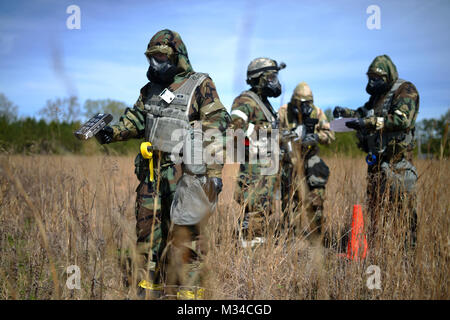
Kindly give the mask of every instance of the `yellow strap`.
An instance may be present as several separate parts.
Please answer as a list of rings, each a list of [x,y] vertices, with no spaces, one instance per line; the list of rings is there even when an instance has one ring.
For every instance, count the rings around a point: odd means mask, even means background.
[[[142,155],[144,159],[148,159],[149,160],[150,180],[152,183],[154,180],[153,159],[153,152],[149,150],[152,150],[152,144],[149,142],[143,142],[142,144],[141,142],[140,150]]]
[[[154,284],[149,282],[145,280],[143,280],[137,285],[140,286],[142,288],[151,290],[156,291],[161,291],[163,288],[162,284]]]
[[[194,291],[186,290],[179,290],[177,293],[177,298],[180,299],[187,299],[192,300],[199,299],[203,299],[204,295],[204,288],[201,288],[197,290],[197,295]]]

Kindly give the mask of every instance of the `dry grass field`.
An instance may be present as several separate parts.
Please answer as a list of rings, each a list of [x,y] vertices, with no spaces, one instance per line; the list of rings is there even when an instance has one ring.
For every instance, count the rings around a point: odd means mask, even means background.
[[[133,157],[82,156],[12,156],[2,155],[0,162],[0,299],[135,299],[134,292],[124,285],[120,260],[134,251],[135,233],[134,201],[137,180],[134,174]],[[385,217],[385,226],[382,232],[382,243],[379,248],[369,248],[369,256],[361,262],[349,261],[339,257],[340,248],[328,248],[319,260],[305,239],[283,236],[276,241],[270,238],[263,244],[253,249],[239,247],[239,243],[233,236],[240,210],[231,202],[236,167],[226,166],[224,170],[224,190],[221,195],[219,208],[208,222],[210,248],[205,260],[207,298],[212,299],[449,299],[450,189],[449,160],[438,161],[424,160],[415,162],[420,175],[418,183],[418,245],[415,256],[404,252],[400,234],[403,226],[395,216]],[[326,229],[339,239],[350,223],[353,204],[364,204],[366,166],[363,159],[348,159],[336,157],[325,159],[331,170],[325,206]],[[81,270],[81,290],[69,290],[66,285],[67,276],[66,267],[77,264]],[[379,266],[381,273],[381,289],[370,290],[366,284],[369,276],[366,272],[369,265]]]

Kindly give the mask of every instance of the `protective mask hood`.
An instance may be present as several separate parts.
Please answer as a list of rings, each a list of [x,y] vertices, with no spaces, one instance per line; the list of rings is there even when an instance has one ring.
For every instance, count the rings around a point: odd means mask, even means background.
[[[167,29],[158,31],[151,39],[147,46],[147,50],[145,52],[145,56],[149,59],[154,53],[164,53],[168,56],[172,64],[177,67],[177,72],[172,82],[178,82],[188,77],[190,73],[194,71],[189,61],[187,49],[179,34],[175,31]],[[153,77],[155,71],[151,71],[149,76]],[[160,80],[155,73],[156,80]]]
[[[262,92],[262,96],[263,95],[267,97],[277,97],[281,95],[282,90],[281,85],[278,79],[278,77],[274,77],[271,79],[267,79],[269,80],[264,79],[263,84],[261,88]]]
[[[369,79],[368,83],[366,87],[366,92],[370,95],[377,95],[382,94],[389,90],[390,87],[388,83],[387,83],[381,78],[374,79],[370,78]]]
[[[169,84],[173,82],[175,76],[178,72],[178,68],[169,60],[161,62],[156,60],[153,56],[149,58],[150,65],[147,72],[147,77],[151,82],[155,82],[161,84]]]

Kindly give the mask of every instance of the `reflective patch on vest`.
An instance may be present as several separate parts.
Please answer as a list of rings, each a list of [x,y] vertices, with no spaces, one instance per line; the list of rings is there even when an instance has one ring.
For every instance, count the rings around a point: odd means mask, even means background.
[[[159,97],[167,103],[169,104],[175,99],[175,95],[168,89],[166,88],[160,93]]]

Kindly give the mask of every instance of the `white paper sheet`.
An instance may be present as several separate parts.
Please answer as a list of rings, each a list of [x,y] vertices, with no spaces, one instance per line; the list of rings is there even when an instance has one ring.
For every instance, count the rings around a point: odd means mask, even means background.
[[[358,119],[356,118],[341,118],[331,121],[330,124],[331,130],[337,132],[347,132],[352,131],[354,130],[345,126],[345,123],[354,120]]]

